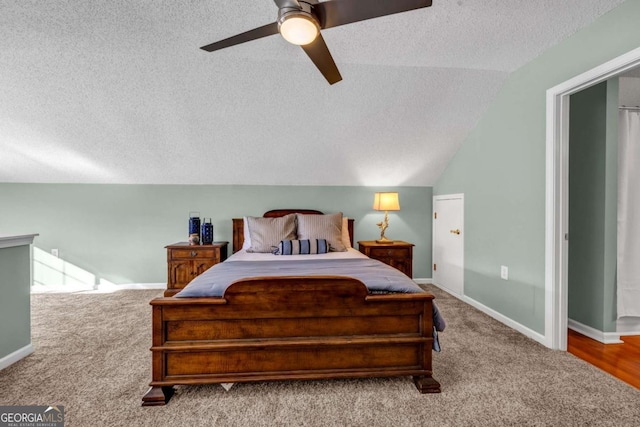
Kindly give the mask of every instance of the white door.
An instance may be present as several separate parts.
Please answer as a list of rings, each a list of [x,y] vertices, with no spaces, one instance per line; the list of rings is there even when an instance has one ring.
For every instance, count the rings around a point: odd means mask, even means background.
[[[432,276],[434,284],[455,295],[463,295],[464,267],[464,231],[463,226],[464,200],[463,193],[451,195],[435,196],[433,202],[433,257]]]

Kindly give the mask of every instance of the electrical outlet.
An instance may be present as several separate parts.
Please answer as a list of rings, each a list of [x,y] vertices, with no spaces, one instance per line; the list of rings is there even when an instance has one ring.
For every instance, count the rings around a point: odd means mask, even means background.
[[[51,255],[55,257],[59,257],[59,249],[51,249]]]
[[[500,273],[501,279],[506,280],[508,280],[508,267],[503,265],[501,268]]]

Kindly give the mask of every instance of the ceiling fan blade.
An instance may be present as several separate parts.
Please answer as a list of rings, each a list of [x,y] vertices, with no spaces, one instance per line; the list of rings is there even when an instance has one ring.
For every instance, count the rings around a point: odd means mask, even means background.
[[[306,53],[326,79],[331,85],[342,80],[340,73],[323,38],[321,34],[318,34],[317,38],[311,43],[300,47],[306,52]]]
[[[279,33],[277,23],[274,22],[228,38],[202,47],[200,48],[206,51],[211,52],[250,41]]]
[[[275,4],[277,5],[279,9],[286,8],[292,8],[301,9],[301,7],[297,0],[274,0]]]
[[[324,2],[320,2],[314,5],[314,11],[317,16],[322,29],[329,28],[360,21],[407,11],[432,6],[432,0],[331,0]]]

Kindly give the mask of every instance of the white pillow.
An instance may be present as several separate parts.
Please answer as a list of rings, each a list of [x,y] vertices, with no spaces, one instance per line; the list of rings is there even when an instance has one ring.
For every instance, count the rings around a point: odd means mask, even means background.
[[[245,251],[251,246],[251,242],[249,230],[247,216],[243,217],[243,235],[244,239],[243,244],[241,250],[245,250]]]
[[[251,241],[251,245],[246,251],[250,253],[270,253],[276,248],[281,240],[295,240],[296,236],[296,226],[295,215],[291,214],[280,217],[247,217],[249,232]]]
[[[339,252],[343,252],[347,250],[342,241],[342,226],[343,222],[342,213],[337,213],[333,214],[320,215],[310,214],[296,214],[297,218],[297,232],[298,240],[303,240],[324,239],[328,241],[332,251]]]
[[[346,249],[352,248],[351,242],[349,234],[348,222],[348,218],[347,217],[343,217],[342,228],[342,241]]]

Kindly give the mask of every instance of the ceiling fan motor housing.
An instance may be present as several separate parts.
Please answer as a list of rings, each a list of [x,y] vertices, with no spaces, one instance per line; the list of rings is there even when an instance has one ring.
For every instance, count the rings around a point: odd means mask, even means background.
[[[309,3],[302,1],[297,1],[301,8],[286,6],[279,8],[278,19],[278,24],[281,24],[285,17],[295,13],[299,16],[304,15],[311,18],[317,23],[318,21],[316,17],[313,12],[313,5]]]

